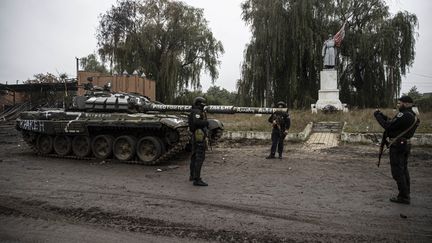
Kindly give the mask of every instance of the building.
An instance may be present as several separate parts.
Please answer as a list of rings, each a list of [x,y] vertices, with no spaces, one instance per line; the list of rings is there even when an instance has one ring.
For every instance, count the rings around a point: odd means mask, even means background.
[[[432,97],[432,92],[426,92],[428,93],[423,93],[422,96],[423,98],[427,98]]]
[[[29,102],[31,108],[32,107],[43,105],[47,105],[52,107],[61,106],[63,102],[65,95],[72,96],[76,95],[77,89],[77,82],[74,80],[66,82],[46,83],[39,83],[17,84],[12,85],[0,84],[0,112],[10,107],[21,104]]]
[[[148,97],[152,100],[156,100],[156,82],[137,75],[108,75],[97,72],[78,71],[78,80],[69,81],[65,83],[64,82],[46,83],[34,83],[7,85],[8,84],[0,84],[0,113],[9,107],[29,102],[30,107],[43,106],[57,107],[62,105],[66,92],[68,96],[83,95],[85,94],[84,86],[90,79],[94,86],[103,87],[107,82],[111,83],[111,90],[115,92],[123,92],[138,93]]]
[[[156,100],[156,82],[147,78],[136,75],[109,75],[96,72],[78,71],[78,95],[82,95],[86,92],[82,87],[91,80],[94,86],[102,87],[109,82],[111,85],[111,90],[115,92],[121,92],[138,93],[148,97],[152,100]]]

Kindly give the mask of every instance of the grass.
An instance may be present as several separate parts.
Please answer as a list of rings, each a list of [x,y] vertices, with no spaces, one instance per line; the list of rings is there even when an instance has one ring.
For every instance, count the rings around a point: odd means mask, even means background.
[[[290,133],[296,133],[301,132],[309,122],[331,121],[340,122],[347,122],[345,129],[346,132],[360,133],[373,132],[382,132],[383,130],[376,121],[373,115],[374,109],[361,109],[357,110],[352,110],[346,113],[339,112],[334,114],[326,114],[320,113],[316,114],[312,114],[310,110],[290,110],[291,124]],[[270,115],[265,115],[259,116],[247,114],[236,114],[232,115],[220,114],[208,114],[208,118],[213,118],[221,120],[224,124],[226,130],[233,131],[271,131],[271,126],[267,120]],[[428,112],[426,113],[421,113],[419,117],[421,122],[419,128],[417,129],[417,133],[432,133],[432,112]],[[396,111],[391,109],[386,109],[382,112],[390,117],[394,116]]]

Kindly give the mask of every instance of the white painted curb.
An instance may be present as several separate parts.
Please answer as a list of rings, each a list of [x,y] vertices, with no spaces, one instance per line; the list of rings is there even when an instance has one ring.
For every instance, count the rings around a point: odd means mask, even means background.
[[[232,140],[241,139],[251,139],[266,140],[270,140],[271,138],[271,132],[246,131],[226,131],[226,129],[223,133],[222,139],[234,139]],[[285,138],[286,141],[290,141],[297,142],[306,141],[310,134],[312,130],[312,123],[308,123],[302,132],[298,133],[288,133],[288,134]]]

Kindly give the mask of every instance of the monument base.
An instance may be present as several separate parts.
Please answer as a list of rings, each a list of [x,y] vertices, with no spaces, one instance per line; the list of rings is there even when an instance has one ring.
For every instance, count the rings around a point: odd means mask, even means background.
[[[327,69],[329,70],[324,70],[320,72],[320,89],[318,95],[318,100],[316,104],[311,104],[312,113],[316,113],[318,109],[321,110],[327,106],[332,106],[338,110],[343,110],[341,111],[348,112],[347,105],[342,103],[339,98],[339,91],[337,88],[337,71],[332,69]]]

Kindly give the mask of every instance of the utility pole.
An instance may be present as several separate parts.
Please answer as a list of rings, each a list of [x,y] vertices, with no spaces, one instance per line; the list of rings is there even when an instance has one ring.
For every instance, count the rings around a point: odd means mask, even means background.
[[[79,64],[79,61],[80,59],[76,57],[75,56],[76,60],[76,77],[78,81]]]

